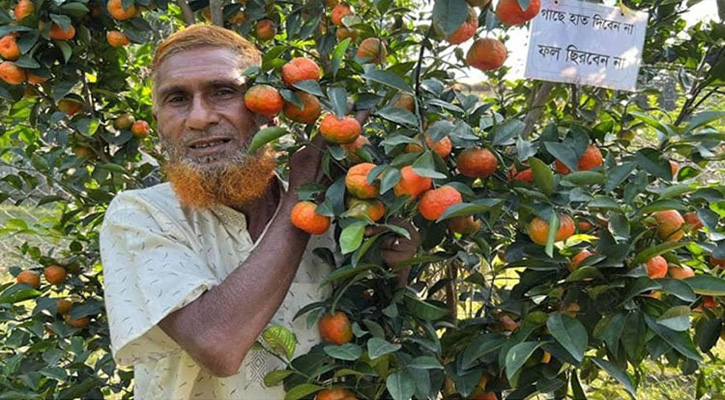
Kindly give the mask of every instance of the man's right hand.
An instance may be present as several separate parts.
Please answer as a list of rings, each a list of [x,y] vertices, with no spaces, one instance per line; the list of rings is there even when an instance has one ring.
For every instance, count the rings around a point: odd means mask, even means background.
[[[293,194],[301,185],[309,183],[317,183],[322,181],[323,177],[321,166],[322,157],[327,147],[326,143],[319,134],[310,143],[300,149],[290,156],[289,163],[290,168],[289,185],[288,193]]]

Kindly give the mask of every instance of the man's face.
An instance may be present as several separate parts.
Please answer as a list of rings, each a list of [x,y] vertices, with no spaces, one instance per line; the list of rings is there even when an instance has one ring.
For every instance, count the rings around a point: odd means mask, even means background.
[[[156,72],[154,89],[155,115],[162,143],[168,154],[166,169],[169,181],[183,204],[203,209],[218,202],[233,207],[243,206],[260,197],[268,185],[273,174],[274,158],[271,151],[266,149],[253,155],[246,154],[247,145],[259,126],[259,117],[249,111],[244,104],[244,80],[242,66],[233,52],[223,48],[209,48],[188,50],[171,56],[160,64]]]

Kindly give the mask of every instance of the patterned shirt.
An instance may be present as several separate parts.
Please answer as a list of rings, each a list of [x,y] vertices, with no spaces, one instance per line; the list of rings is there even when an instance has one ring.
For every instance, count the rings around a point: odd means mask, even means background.
[[[109,206],[100,235],[100,243],[105,279],[105,300],[110,328],[111,348],[118,365],[133,365],[135,373],[135,398],[144,400],[201,399],[283,399],[284,393],[281,386],[267,388],[262,381],[267,372],[283,366],[277,359],[257,348],[249,351],[237,375],[224,378],[215,377],[201,367],[172,339],[157,325],[163,318],[193,301],[205,291],[219,284],[247,258],[255,246],[247,230],[246,220],[243,214],[224,206],[215,206],[206,210],[191,210],[181,206],[169,184],[165,183],[150,188],[119,193]],[[312,236],[302,259],[301,264],[285,299],[271,322],[283,325],[296,334],[298,344],[295,355],[304,354],[319,341],[316,330],[308,327],[304,317],[291,321],[298,310],[309,303],[322,300],[326,295],[319,285],[330,268],[310,252],[317,247],[335,248],[331,236]]]

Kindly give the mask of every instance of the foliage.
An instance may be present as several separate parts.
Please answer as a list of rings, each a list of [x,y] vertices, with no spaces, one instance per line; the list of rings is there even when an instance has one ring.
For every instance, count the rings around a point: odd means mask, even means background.
[[[289,399],[310,397],[322,387],[345,386],[361,398],[470,398],[489,391],[513,400],[539,392],[582,399],[586,385],[606,372],[633,395],[643,378],[642,361],[649,358],[694,374],[722,333],[723,319],[719,296],[725,296],[725,282],[709,257],[725,258],[725,188],[721,182],[703,184],[696,180],[709,163],[722,159],[722,113],[701,109],[708,99],[721,97],[724,27],[721,23],[697,24],[687,29],[689,39],[675,37],[684,27],[685,2],[631,1],[626,6],[650,12],[641,91],[630,93],[569,85],[503,80],[508,67],[487,73],[490,95],[480,98],[455,82],[453,71],[466,72],[462,48],[445,43],[441,35],[455,31],[467,14],[464,0],[437,1],[426,8],[413,1],[352,1],[356,13],[342,20],[360,36],[338,41],[323,1],[268,2],[249,0],[210,10],[211,17],[249,37],[259,19],[270,18],[279,28],[273,41],[257,41],[264,54],[263,66],[246,72],[256,82],[276,86],[287,101],[298,101],[280,78],[280,67],[295,56],[312,57],[325,71],[321,82],[303,81],[293,87],[319,97],[325,109],[339,115],[353,113],[365,121],[364,133],[370,143],[355,155],[377,165],[368,180],[378,182],[387,217],[377,225],[401,234],[392,217],[413,221],[423,236],[420,253],[403,267],[411,267],[408,287],[395,285],[396,273],[383,265],[379,249],[387,233],[364,237],[369,220],[346,209],[344,173],[356,161],[342,146],[332,145],[325,151],[324,168],[332,185],[307,187],[299,196],[307,200],[325,194],[318,212],[334,217],[344,258],[324,283],[335,287],[330,300],[304,309],[311,326],[328,309],[342,310],[353,320],[354,341],[340,346],[322,344],[294,359],[288,332],[278,326],[264,334],[262,343],[288,362],[288,371],[269,374],[267,382],[286,386]],[[101,1],[36,2],[36,13],[18,22],[7,12],[14,4],[6,0],[0,10],[0,37],[15,31],[23,54],[16,64],[48,80],[40,85],[0,85],[2,163],[7,173],[1,179],[0,201],[52,209],[52,215],[31,226],[21,220],[8,220],[2,233],[62,239],[59,245],[43,250],[29,239],[17,251],[39,269],[57,263],[71,274],[65,284],[35,288],[9,281],[0,287],[0,398],[72,398],[129,397],[130,372],[116,368],[109,351],[97,233],[106,205],[118,191],[156,183],[160,155],[153,138],[134,136],[129,129],[113,127],[116,118],[126,113],[151,122],[147,69],[155,42],[209,10],[205,1],[175,4],[123,0],[144,9],[126,22],[112,19]],[[464,202],[451,208],[436,222],[418,216],[417,201],[392,194],[403,166],[409,165],[439,186],[449,184],[462,193]],[[656,237],[651,213],[669,209],[696,212],[705,227],[672,244]],[[536,216],[557,225],[559,212],[593,225],[562,242],[536,245],[528,237],[525,226]],[[470,147],[485,147],[495,154],[499,164],[496,174],[479,180],[457,174],[455,156]],[[273,143],[281,150],[295,150],[317,132],[317,126],[294,123],[281,117],[284,140],[279,129],[263,131],[254,144]],[[672,71],[686,100],[674,113],[656,104],[660,91],[644,83]],[[643,262],[660,253],[671,264],[692,267],[698,275],[688,280],[648,278]],[[597,146],[605,157],[600,168],[561,175],[550,166],[556,158],[573,170],[589,143]],[[367,37],[384,38],[388,54],[379,66],[356,57],[357,45]],[[497,22],[489,5],[479,10],[479,35],[507,40],[508,29]],[[56,297],[72,298],[71,318],[92,317],[89,327],[71,328],[56,311]],[[472,215],[483,224],[474,234],[454,234],[447,229],[447,219]],[[420,135],[426,131],[435,142],[447,135],[453,143],[453,155],[441,159]],[[77,36],[69,41],[48,39],[51,24],[76,27]],[[107,30],[123,30],[134,45],[114,49],[105,40]],[[640,149],[629,146],[635,130],[654,132],[657,138]],[[507,179],[510,167],[533,170],[534,184]],[[416,95],[413,111],[391,106],[401,91]],[[597,251],[572,272],[569,267],[571,257],[584,248]],[[82,104],[82,110],[70,116],[63,110],[62,99]],[[705,377],[698,381],[698,397],[715,384]],[[702,307],[705,295],[716,297],[716,308]],[[423,152],[405,152],[409,143],[417,144]],[[679,160],[680,169],[673,176],[670,161]]]

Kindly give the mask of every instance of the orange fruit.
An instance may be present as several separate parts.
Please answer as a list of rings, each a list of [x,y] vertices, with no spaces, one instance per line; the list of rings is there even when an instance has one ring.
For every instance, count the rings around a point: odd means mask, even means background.
[[[387,55],[387,50],[384,42],[378,38],[370,37],[362,41],[356,52],[357,57],[363,62],[369,62],[377,64],[381,64]]]
[[[512,165],[511,169],[509,170],[508,177],[509,180],[513,180],[523,182],[530,184],[534,184],[534,178],[532,169],[528,168],[521,171],[517,170],[515,165]]]
[[[354,41],[358,38],[359,34],[360,33],[356,30],[351,28],[347,28],[343,26],[341,26],[337,28],[335,33],[338,40],[338,41],[342,41],[348,38],[350,38],[352,42],[353,41]]]
[[[669,242],[680,240],[685,234],[684,230],[681,229],[685,222],[684,219],[678,211],[674,210],[666,210],[653,213],[653,216],[657,222],[657,236],[662,240]]]
[[[94,154],[91,148],[83,146],[77,146],[72,148],[73,152],[76,156],[80,158],[85,158],[90,157]]]
[[[268,19],[263,19],[258,21],[255,27],[255,35],[259,40],[264,41],[271,40],[276,34],[276,25],[272,20]]]
[[[64,299],[57,299],[56,303],[57,313],[63,315],[68,313],[71,309],[73,304],[71,301]]]
[[[579,171],[586,171],[601,166],[603,163],[603,159],[600,151],[595,145],[590,145],[578,160],[578,164],[577,166]],[[572,171],[557,158],[554,163],[556,171],[564,175],[568,174]]]
[[[338,3],[333,9],[331,13],[331,20],[335,26],[340,26],[344,25],[342,21],[344,17],[354,14],[349,4],[343,3]]]
[[[329,142],[339,144],[345,144],[354,142],[362,132],[362,127],[358,121],[353,117],[347,116],[342,118],[338,118],[333,114],[328,114],[323,117],[319,127],[319,130],[323,138]]]
[[[366,145],[370,145],[369,139],[361,135],[356,138],[354,142],[345,144],[341,144],[340,147],[344,149],[347,154],[347,158],[354,163],[362,162],[362,159],[355,153],[362,149]]]
[[[391,102],[390,107],[393,107],[405,109],[411,112],[415,112],[415,98],[412,94],[405,92],[398,92]]]
[[[710,265],[711,263],[712,267],[725,268],[725,259],[723,259],[717,258],[712,255],[710,257]]]
[[[64,113],[69,116],[73,116],[82,109],[83,105],[75,99],[70,99],[66,98],[62,99],[58,102],[58,109]]]
[[[431,188],[433,183],[431,178],[420,176],[414,172],[412,166],[405,166],[400,170],[401,176],[400,180],[395,185],[393,189],[396,196],[400,197],[406,195],[410,196],[412,198],[416,198]]]
[[[229,19],[229,23],[233,25],[240,25],[244,23],[247,19],[247,15],[242,11],[240,10]]]
[[[447,221],[447,226],[450,231],[464,235],[473,234],[479,231],[483,224],[481,220],[477,220],[472,216],[462,216],[454,217],[448,220]]]
[[[117,30],[113,30],[106,33],[107,41],[111,47],[121,47],[126,46],[130,44],[130,40],[125,34]]]
[[[548,364],[551,360],[552,356],[550,352],[544,351],[544,353],[540,361],[541,364]]]
[[[699,218],[695,212],[691,212],[683,215],[683,220],[684,218],[685,223],[689,225],[688,231],[690,232],[694,232],[699,230],[704,226]]]
[[[540,0],[531,0],[526,10],[522,10],[517,0],[500,0],[497,5],[495,13],[498,20],[507,25],[520,25],[534,18],[539,13],[541,6]]]
[[[662,256],[658,255],[647,260],[646,262],[647,276],[653,279],[663,278],[667,275],[668,271],[668,265],[666,260]]]
[[[265,115],[269,117],[273,117],[283,109],[284,101],[278,90],[270,85],[262,84],[252,86],[246,91],[244,97],[244,102],[247,108],[254,113]]]
[[[422,196],[419,203],[419,213],[426,219],[433,221],[437,220],[448,208],[456,204],[462,203],[462,195],[452,186],[445,185],[439,188],[428,190]]]
[[[128,8],[124,9],[123,6],[123,0],[109,0],[107,4],[107,9],[110,15],[117,20],[123,21],[131,18],[135,16],[137,12],[137,10],[134,4],[131,4]]]
[[[21,51],[16,41],[16,34],[9,34],[0,39],[0,57],[6,60],[15,60],[20,57]]]
[[[316,235],[320,235],[326,232],[330,226],[331,220],[329,217],[321,215],[316,212],[317,205],[310,201],[301,201],[296,203],[291,212],[290,219],[291,223],[296,227],[310,234]]]
[[[444,39],[451,44],[460,44],[468,40],[473,37],[475,33],[478,28],[478,17],[475,10],[471,7],[467,5],[467,17],[465,21],[453,32],[448,36]]]
[[[486,71],[494,70],[500,68],[504,63],[507,57],[507,50],[504,44],[497,39],[489,38],[483,38],[475,41],[469,49],[466,55],[466,64],[485,72]]]
[[[570,270],[573,271],[577,269],[583,260],[584,260],[590,256],[594,254],[593,253],[586,249],[584,249],[572,257],[570,266],[569,267]]]
[[[543,245],[547,243],[550,228],[548,222],[540,218],[537,217],[528,223],[528,232],[529,236],[533,242]],[[554,242],[564,241],[575,233],[575,225],[573,220],[570,216],[563,214],[559,215],[560,225],[555,235]]]
[[[346,389],[340,388],[327,388],[319,391],[315,396],[315,400],[341,400],[347,398],[354,397],[353,393]]]
[[[505,331],[511,332],[517,329],[518,325],[509,315],[503,314],[498,318],[499,320],[499,325],[498,323],[499,328],[500,328]]]
[[[312,80],[319,81],[321,77],[319,66],[311,59],[304,57],[296,57],[291,60],[282,67],[281,72],[281,77],[287,86],[291,86],[295,83],[305,80]]]
[[[434,153],[438,154],[441,158],[446,159],[450,154],[452,150],[452,143],[450,138],[446,136],[434,143],[431,138],[426,132],[425,136],[425,140],[428,146]]]
[[[569,303],[571,304],[564,305],[561,309],[561,311],[570,316],[575,319],[578,313],[581,309],[580,305],[577,303]]]
[[[11,85],[18,85],[23,83],[26,79],[26,73],[24,69],[18,66],[12,61],[3,61],[0,65],[0,79]]]
[[[62,267],[57,265],[51,265],[44,268],[43,274],[45,277],[48,283],[53,284],[62,284],[67,279],[67,274],[66,269]]]
[[[673,178],[676,178],[679,168],[679,163],[673,160],[669,160],[670,167],[671,169],[671,173]]]
[[[81,329],[84,328],[88,326],[90,322],[90,320],[88,316],[81,317],[73,319],[70,314],[65,314],[64,317],[65,322],[72,327]]]
[[[674,279],[679,280],[690,278],[695,276],[693,269],[688,266],[683,265],[681,266],[670,266],[667,271],[669,276]]]
[[[72,39],[75,35],[75,29],[73,25],[69,25],[68,29],[64,30],[57,24],[53,23],[50,30],[49,35],[50,38],[56,40],[68,40]]]
[[[702,306],[709,309],[713,309],[717,307],[718,303],[717,301],[714,297],[710,296],[703,296],[703,301]]]
[[[130,129],[133,124],[135,120],[134,116],[129,113],[123,113],[116,118],[113,125],[117,130],[121,130]]]
[[[39,272],[26,270],[19,273],[16,278],[16,282],[20,284],[21,283],[27,284],[36,289],[40,288],[40,276]]]
[[[588,221],[580,220],[582,221],[577,221],[577,227],[579,232],[585,232],[590,231],[593,227],[593,225]]]
[[[347,173],[345,179],[345,184],[348,191],[352,195],[360,199],[368,199],[377,197],[379,194],[379,185],[376,183],[368,184],[368,175],[372,169],[373,169],[377,166],[371,163],[360,163],[350,168]]]
[[[476,400],[498,400],[498,399],[497,395],[493,392],[485,392],[474,395],[473,399]]]
[[[484,178],[489,176],[496,172],[498,165],[498,160],[496,157],[490,150],[482,148],[469,148],[461,152],[456,159],[456,162],[458,169],[462,175],[475,178]]]
[[[27,73],[27,80],[29,84],[34,85],[39,85],[47,81],[50,78],[32,74],[34,73]]]
[[[144,120],[139,120],[134,122],[131,126],[130,131],[135,137],[142,138],[149,136],[150,132],[150,126],[148,122]]]
[[[364,200],[352,197],[348,201],[348,212],[350,216],[357,218],[364,218],[365,216],[369,217],[372,221],[376,222],[383,218],[385,214],[386,208],[383,202],[377,199],[369,200]]]
[[[296,92],[296,94],[304,106],[300,109],[295,103],[284,101],[283,110],[285,117],[295,122],[310,124],[314,123],[319,117],[321,113],[321,106],[319,101],[316,96],[306,92],[300,91]]]
[[[318,322],[318,328],[322,342],[325,342],[340,345],[350,342],[353,336],[352,327],[350,321],[345,313],[340,311],[335,311],[337,312],[325,314]]]
[[[14,9],[15,19],[19,21],[33,14],[35,10],[35,6],[32,0],[20,0]]]

